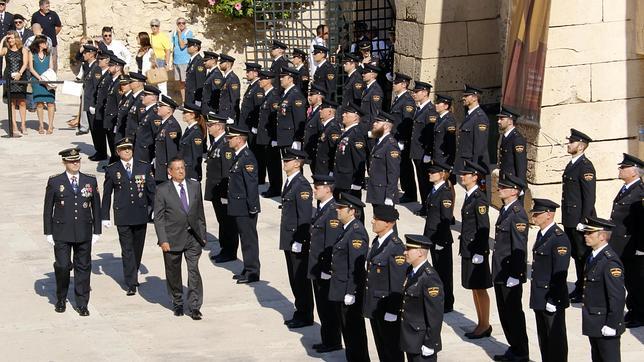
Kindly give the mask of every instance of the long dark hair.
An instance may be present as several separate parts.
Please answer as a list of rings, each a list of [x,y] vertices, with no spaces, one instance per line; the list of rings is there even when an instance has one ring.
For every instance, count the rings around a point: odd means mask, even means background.
[[[39,51],[40,44],[44,43],[47,44],[47,37],[43,35],[36,35],[34,39],[29,48],[32,53],[38,53]],[[49,55],[49,47],[44,50],[45,55]]]
[[[151,43],[149,34],[146,32],[139,32],[138,34],[139,44],[141,48],[143,48],[147,49],[151,48]]]

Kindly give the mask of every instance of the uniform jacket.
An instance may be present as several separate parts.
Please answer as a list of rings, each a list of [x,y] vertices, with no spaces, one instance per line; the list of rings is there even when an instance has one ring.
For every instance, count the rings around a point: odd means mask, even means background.
[[[320,271],[331,275],[331,269],[332,249],[339,236],[343,231],[342,225],[337,218],[336,205],[335,200],[332,199],[325,204],[323,208],[314,215],[311,222],[311,230],[308,266],[308,278],[316,280],[320,278]]]
[[[264,100],[260,107],[259,113],[258,132],[255,139],[257,144],[262,145],[270,145],[272,140],[277,140],[277,116],[280,106],[281,97],[278,93],[276,88],[272,88],[268,93],[264,95]]]
[[[435,126],[433,135],[434,139],[431,156],[433,160],[441,162],[451,166],[455,165],[454,164],[456,149],[456,120],[451,112],[447,112],[442,117],[439,115]]]
[[[115,139],[119,140],[124,137],[125,137],[126,133],[127,120],[130,108],[134,102],[134,98],[131,91],[127,94],[121,96],[118,105],[117,118],[117,122],[115,127],[116,131]]]
[[[299,69],[299,76],[294,79],[294,81],[296,85],[300,90],[303,94],[308,94],[309,89],[310,77],[309,73],[310,73],[308,66],[302,65],[301,65]]]
[[[113,133],[118,124],[119,106],[122,97],[119,92],[120,84],[120,80],[121,76],[120,75],[117,77],[112,79],[112,82],[109,87],[105,103],[103,122],[103,127]]]
[[[132,99],[130,103],[129,109],[127,113],[126,122],[125,128],[127,136],[134,137],[136,132],[136,128],[138,127],[139,121],[140,116],[145,112],[145,108],[142,104],[143,92],[142,90],[137,94],[131,93]]]
[[[348,106],[352,102],[360,107],[362,100],[362,95],[365,85],[362,79],[360,71],[356,69],[350,76],[346,77],[343,87],[342,99],[343,99],[342,106]]]
[[[635,250],[644,251],[644,185],[640,179],[635,184],[631,185],[623,194],[621,192],[615,197],[611,214],[611,220],[616,226],[612,231],[610,245],[622,260],[629,258],[635,257]]]
[[[337,147],[335,154],[334,170],[335,184],[336,188],[348,190],[352,184],[359,186],[363,186],[365,169],[367,141],[364,136],[359,125],[355,125],[345,131],[342,135]]]
[[[233,159],[233,164],[230,169],[228,187],[228,216],[246,216],[257,213],[261,211],[259,199],[258,186],[258,173],[257,160],[247,145]]]
[[[142,225],[147,223],[150,219],[149,217],[153,207],[156,185],[151,165],[147,162],[139,160],[132,159],[132,175],[129,179],[126,169],[120,160],[109,165],[106,170],[105,174],[102,209],[102,220],[110,220],[110,208],[112,204],[112,193],[114,196],[114,224],[118,226],[123,225]]]
[[[224,133],[220,138],[212,143],[207,154],[206,182],[204,196],[205,200],[213,201],[219,198],[227,198],[228,177],[230,169],[233,163],[234,150],[229,147]]]
[[[544,311],[547,303],[554,305],[558,308],[567,308],[569,305],[569,299],[567,285],[567,273],[570,261],[571,252],[569,239],[566,235],[557,225],[554,225],[534,244],[532,252],[533,256],[532,260],[530,304],[530,309]]]
[[[334,100],[337,88],[335,74],[336,71],[334,66],[327,60],[322,64],[317,66],[314,75],[313,84],[318,86],[325,90],[327,99]]]
[[[527,153],[526,140],[515,127],[506,138],[503,134],[499,149],[499,163],[498,167],[503,174],[515,176],[526,182],[527,172]]]
[[[171,116],[165,121],[160,124],[158,133],[156,135],[154,142],[154,147],[155,153],[154,164],[155,180],[160,182],[168,180],[167,168],[168,166],[168,161],[178,155],[179,149],[179,142],[182,136],[181,128],[179,124],[173,116]]]
[[[584,270],[585,275],[582,310],[582,334],[591,337],[602,337],[601,330],[604,325],[617,330],[617,337],[625,331],[624,318],[625,297],[624,270],[622,263],[610,246],[606,246],[592,261],[586,263]]]
[[[296,86],[293,86],[281,96],[280,107],[277,116],[277,126],[276,133],[278,146],[283,147],[290,147],[294,141],[302,141],[304,136],[304,129],[306,118],[306,105],[307,103],[305,98]]]
[[[188,208],[188,212],[185,211],[182,205],[180,197],[175,187],[174,182],[170,181],[158,185],[154,203],[154,223],[159,246],[164,242],[170,243],[170,250],[174,252],[183,251],[189,241],[193,238],[204,247],[205,245],[207,236],[206,231],[206,225],[200,183],[185,178],[183,186],[187,188]]]
[[[316,151],[315,166],[316,173],[327,175],[334,170],[335,154],[339,140],[340,140],[342,133],[341,127],[334,118],[328,120],[326,125],[321,125],[322,128],[317,141]]]
[[[508,277],[512,277],[519,280],[522,284],[526,281],[527,259],[527,240],[529,228],[529,222],[527,214],[518,199],[506,210],[501,212],[497,220],[496,227],[494,250],[492,261],[492,276],[494,283],[506,284]]]
[[[434,137],[434,126],[438,118],[438,115],[435,110],[435,107],[430,101],[421,109],[416,110],[412,129],[410,145],[410,157],[413,159],[419,160],[423,159],[423,156],[432,154]]]
[[[315,161],[317,150],[317,143],[323,128],[321,122],[320,124],[319,106],[311,110],[310,114],[307,119],[304,130],[303,142],[302,149],[307,152],[311,164],[315,165]]]
[[[83,66],[83,83],[84,87],[83,94],[83,111],[89,111],[89,107],[95,107],[95,94],[100,80],[102,76],[101,70],[98,65],[98,61],[95,60],[90,67],[85,61],[82,66]]]
[[[389,133],[378,143],[374,145],[371,151],[369,174],[369,178],[366,186],[367,190],[366,202],[374,204],[384,204],[386,198],[391,199],[394,203],[398,203],[398,182],[400,175],[400,151],[394,137]]]
[[[437,273],[427,260],[412,277],[406,278],[401,315],[400,346],[402,351],[414,354],[420,354],[423,345],[437,352],[442,349],[440,333],[442,328],[444,301],[444,294],[443,285]],[[411,265],[408,270],[413,270]]]
[[[160,125],[161,122],[159,117],[155,111],[159,108],[156,104],[147,109],[144,107],[140,109],[139,122],[135,130],[134,136],[135,140],[133,152],[135,158],[149,162],[154,158],[155,150],[155,144],[154,140],[156,128]]]
[[[344,300],[344,296],[348,294],[356,296],[356,304],[360,301],[363,296],[366,278],[365,264],[369,237],[363,224],[358,219],[354,219],[346,225],[333,247],[332,254],[332,275],[329,292],[329,300],[340,302]]]
[[[93,234],[101,234],[101,209],[97,181],[94,176],[78,172],[78,190],[75,194],[66,172],[50,177],[47,183],[44,204],[43,221],[44,235],[51,235],[55,241],[74,243],[86,242],[91,240]]]
[[[376,249],[375,245],[377,238],[375,238],[367,255],[367,275],[363,308],[363,315],[367,318],[383,318],[384,314],[387,313],[398,315],[401,307],[404,284],[407,273],[408,265],[405,261],[405,256],[403,255],[405,248],[401,240],[395,233],[391,233]]]
[[[459,254],[465,258],[471,258],[476,254],[484,256],[489,254],[489,241],[488,243],[490,225],[489,218],[489,204],[486,195],[478,187],[471,195],[464,200],[461,210],[461,215],[462,225],[460,239],[460,247]]]
[[[455,223],[453,215],[454,209],[454,194],[446,181],[435,191],[431,191],[428,196],[426,202],[427,214],[424,231],[424,235],[430,238],[434,245],[447,246],[452,244],[453,240],[450,227]]]
[[[220,96],[219,100],[218,113],[234,120],[237,122],[239,120],[240,110],[240,81],[237,75],[231,70],[224,78],[224,83],[221,88]]]
[[[187,128],[181,137],[179,144],[179,156],[182,157],[185,163],[186,171],[186,178],[195,179],[193,180],[201,181],[202,177],[202,165],[205,142],[205,138],[199,125],[196,123],[191,127]]]
[[[280,84],[280,75],[283,67],[289,67],[289,62],[283,55],[278,58],[273,60],[270,67],[270,71],[275,75],[273,82],[273,86],[277,91],[280,95],[283,91]]]
[[[112,84],[112,77],[109,71],[106,70],[99,81],[97,87],[95,94],[95,119],[99,120],[103,120],[104,116],[106,100],[110,89]]]
[[[403,142],[404,146],[409,148],[414,121],[414,117],[416,110],[416,106],[415,102],[409,92],[407,91],[397,98],[394,96],[394,101],[391,106],[390,113],[396,117],[396,122],[392,131],[399,142]]]
[[[481,107],[478,107],[469,114],[466,113],[465,119],[459,128],[457,153],[455,163],[455,172],[459,171],[463,168],[465,159],[477,163],[483,163],[488,166],[490,162],[488,150],[489,130],[489,119]]]
[[[281,199],[280,242],[279,244],[280,250],[291,250],[292,242],[298,242],[303,244],[303,250],[308,250],[308,243],[310,239],[310,228],[312,212],[312,189],[309,182],[300,171],[288,184],[286,188],[282,190]]]
[[[206,77],[206,72],[203,59],[201,55],[197,54],[189,63],[186,70],[185,89],[186,87],[185,98],[185,102],[188,103],[202,102],[202,97],[204,84]]]
[[[239,123],[246,126],[250,130],[258,127],[260,107],[264,100],[264,93],[259,85],[259,81],[254,81],[246,90],[243,97],[240,114]]]
[[[370,130],[373,122],[378,113],[382,110],[383,104],[384,94],[379,84],[375,80],[370,86],[364,85],[360,106],[364,115],[361,119],[361,123],[366,130]]]
[[[568,163],[562,176],[562,222],[565,227],[576,227],[578,223],[583,223],[588,216],[595,216],[596,182],[596,175],[594,167],[591,161],[586,158],[585,155],[581,155],[574,164]]]
[[[222,85],[223,87],[224,80],[223,76],[218,67],[214,67],[206,76],[202,90],[202,101],[201,105],[202,113],[205,117],[211,111],[218,113],[219,109],[219,102]]]

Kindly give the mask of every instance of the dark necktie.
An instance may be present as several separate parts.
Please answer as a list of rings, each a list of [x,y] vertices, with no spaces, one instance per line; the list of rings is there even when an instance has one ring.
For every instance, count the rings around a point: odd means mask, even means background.
[[[0,13],[0,25],[3,25],[4,17],[4,13]]]
[[[538,231],[536,239],[536,243],[539,243],[543,236],[541,231]]]
[[[587,264],[591,264],[594,260],[594,257],[592,252],[591,252],[588,257],[587,260]]]
[[[126,170],[128,177],[128,179],[131,179],[132,173],[131,166],[129,162],[127,163],[126,164]]]
[[[627,190],[627,188],[625,184],[621,189],[619,195],[620,196],[622,196]]]
[[[189,209],[187,197],[185,189],[182,182],[179,184],[180,188],[180,197],[183,208],[186,213],[188,213],[188,209]]]
[[[286,190],[289,184],[289,180],[287,179],[284,185],[283,191],[287,191]]]
[[[396,95],[393,100],[392,103],[392,105],[396,103],[396,102],[399,97],[400,96]]]
[[[78,192],[78,187],[77,178],[76,176],[72,176],[72,188],[75,194],[79,193]]]
[[[407,276],[408,280],[412,279],[414,275],[414,271],[412,267],[410,270],[411,271],[409,271]]]

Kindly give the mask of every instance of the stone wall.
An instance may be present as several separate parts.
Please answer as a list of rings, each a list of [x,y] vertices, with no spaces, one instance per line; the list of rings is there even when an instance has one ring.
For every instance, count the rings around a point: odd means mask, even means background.
[[[644,123],[644,56],[637,54],[635,43],[636,25],[634,19],[636,0],[570,0],[566,1],[552,1],[549,30],[540,129],[530,154],[534,162],[534,173],[531,181],[536,184],[531,187],[535,197],[547,197],[559,201],[561,194],[561,175],[569,159],[564,144],[570,128],[579,129],[597,141],[590,144],[587,155],[592,160],[597,171],[598,184],[596,206],[599,217],[609,217],[613,199],[621,185],[621,181],[615,179],[617,175],[617,164],[622,158],[622,151],[638,155],[638,130]],[[644,24],[640,23],[637,27],[641,33]]]

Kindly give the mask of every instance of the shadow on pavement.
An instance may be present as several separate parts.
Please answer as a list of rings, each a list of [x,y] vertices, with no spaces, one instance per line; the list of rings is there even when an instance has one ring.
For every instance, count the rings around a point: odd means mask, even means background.
[[[452,328],[452,329],[459,338],[465,342],[480,346],[491,359],[492,359],[495,354],[501,354],[505,352],[508,347],[507,345],[499,341],[493,337],[494,333],[498,334],[503,332],[500,328],[500,326],[493,330],[493,334],[490,338],[475,339],[468,339],[464,334],[473,330],[476,325],[476,323],[468,318],[463,314],[457,311],[453,311],[444,315],[444,324]]]

